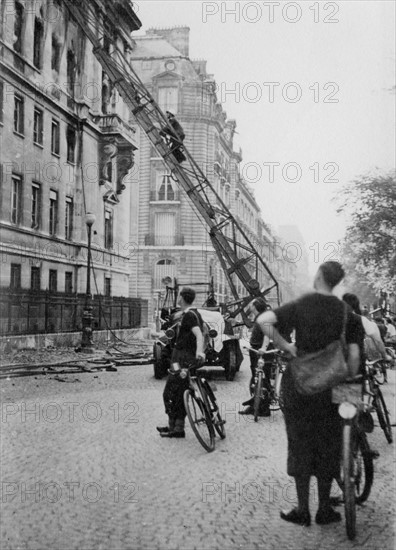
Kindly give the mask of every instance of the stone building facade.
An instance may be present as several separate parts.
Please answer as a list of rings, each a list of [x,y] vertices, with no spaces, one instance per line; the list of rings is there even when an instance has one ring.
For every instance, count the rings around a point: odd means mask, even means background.
[[[86,212],[94,213],[92,258],[95,271],[92,292],[108,296],[128,296],[131,248],[129,241],[131,190],[129,179],[139,138],[129,110],[112,88],[106,75],[94,57],[91,45],[68,14],[63,2],[52,0],[18,0],[1,2],[0,47],[0,131],[1,163],[0,177],[1,193],[0,218],[2,253],[1,283],[2,291],[7,288],[70,294],[84,293],[86,284],[87,242]],[[123,10],[118,29],[109,29],[118,46],[128,57],[134,48],[131,33],[142,25],[133,10],[132,3],[114,1],[111,8]],[[108,0],[102,0],[98,3],[105,13]]]
[[[261,217],[261,213],[253,192],[240,175],[241,151],[234,148],[235,121],[228,119],[216,95],[216,87],[213,75],[207,73],[206,61],[189,59],[189,27],[175,27],[167,29],[149,29],[144,36],[135,37],[136,46],[132,55],[134,68],[163,111],[170,111],[175,114],[185,133],[185,144],[222,199],[240,223],[265,259],[271,259],[274,238]],[[208,282],[213,279],[216,298],[219,303],[232,299],[223,271],[211,245],[206,226],[198,218],[189,199],[172,179],[163,162],[145,136],[141,134],[136,159],[137,168],[132,189],[131,216],[135,221],[131,226],[131,242],[135,243],[137,252],[132,261],[132,269],[130,294],[149,300],[149,320],[154,320],[164,295],[166,279],[176,279],[180,285],[190,284],[198,290],[206,288],[193,284]],[[263,270],[259,275],[261,286],[271,286],[271,280]],[[197,303],[203,303],[205,295],[198,297]],[[238,282],[241,295],[245,293],[242,285]]]

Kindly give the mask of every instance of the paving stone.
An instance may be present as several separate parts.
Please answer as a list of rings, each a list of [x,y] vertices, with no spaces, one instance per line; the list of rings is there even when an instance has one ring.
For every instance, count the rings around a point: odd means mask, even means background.
[[[369,501],[357,509],[357,538],[352,542],[347,540],[344,522],[330,526],[301,528],[280,520],[279,509],[295,505],[294,481],[286,475],[286,437],[281,411],[276,412],[271,418],[260,418],[258,424],[236,413],[246,398],[250,369],[245,363],[232,383],[216,377],[217,397],[225,414],[227,437],[224,441],[216,439],[216,450],[209,454],[201,447],[188,425],[185,440],[163,440],[154,428],[166,422],[161,398],[165,380],[154,380],[152,366],[121,367],[117,372],[79,373],[80,383],[63,384],[50,375],[34,380],[30,377],[2,381],[2,456],[1,550],[105,550],[244,549],[281,550],[285,549],[324,550],[357,548],[389,550],[394,548],[394,446],[387,443],[380,427],[369,435],[370,444],[381,453],[375,464],[375,479]],[[389,372],[390,383],[382,389],[390,406],[394,395],[395,372]],[[311,481],[312,516],[317,510],[317,482]]]

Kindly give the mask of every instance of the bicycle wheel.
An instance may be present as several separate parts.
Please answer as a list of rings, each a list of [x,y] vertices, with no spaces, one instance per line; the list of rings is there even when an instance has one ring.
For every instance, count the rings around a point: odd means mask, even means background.
[[[206,451],[211,452],[215,449],[215,436],[212,423],[204,404],[200,398],[197,398],[193,390],[187,389],[184,393],[184,404],[191,427],[195,434],[198,440],[205,449]]]
[[[344,500],[346,527],[347,535],[350,540],[354,539],[356,535],[356,518],[355,495],[354,470],[354,463],[352,450],[351,431],[351,423],[345,423],[343,431],[342,467]]]
[[[256,386],[255,384],[254,400],[253,404],[254,414],[254,421],[256,422],[258,421],[258,417],[261,399],[262,399],[263,387],[263,374],[262,372],[258,372]]]
[[[227,360],[225,366],[225,377],[227,381],[233,381],[235,377],[236,372],[237,358],[235,347],[235,344],[230,343],[228,347],[228,353]]]
[[[370,493],[373,481],[374,472],[373,459],[366,435],[365,433],[360,432],[356,434],[353,454],[354,468],[355,503],[360,504],[366,501]]]
[[[219,410],[215,396],[211,387],[208,381],[204,380],[203,379],[202,383],[207,395],[213,425],[216,431],[221,439],[225,439],[226,435],[224,426],[225,422],[222,418]]]
[[[384,432],[388,443],[393,443],[393,437],[391,425],[388,411],[380,388],[377,388],[373,401],[373,404],[375,407],[380,425]]]
[[[354,477],[355,503],[360,504],[366,501],[370,494],[374,476],[373,457],[365,432],[357,432],[354,438],[353,449],[353,464]],[[341,477],[335,480],[342,492],[344,493],[344,481],[343,456],[341,462]],[[335,505],[345,502],[345,495],[343,500],[339,497],[332,497]]]

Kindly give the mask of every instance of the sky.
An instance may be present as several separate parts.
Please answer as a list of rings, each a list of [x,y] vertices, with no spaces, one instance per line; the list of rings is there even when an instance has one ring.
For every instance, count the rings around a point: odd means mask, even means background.
[[[311,268],[327,258],[330,243],[337,243],[344,235],[347,219],[336,214],[338,190],[363,174],[374,172],[385,173],[395,167],[395,80],[395,2],[382,0],[323,2],[304,1],[296,2],[241,2],[161,1],[141,0],[133,4],[143,25],[140,34],[150,27],[170,27],[181,24],[190,27],[190,59],[207,59],[207,71],[214,75],[217,85],[217,94],[228,117],[237,121],[236,146],[243,150],[242,174],[253,188],[264,219],[276,231],[281,225],[297,225],[307,246]]]

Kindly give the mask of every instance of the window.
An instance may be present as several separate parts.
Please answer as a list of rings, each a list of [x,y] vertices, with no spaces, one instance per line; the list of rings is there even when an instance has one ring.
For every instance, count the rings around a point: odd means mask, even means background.
[[[173,114],[177,114],[178,108],[178,87],[163,87],[158,89],[158,103],[160,107],[164,112],[169,111],[173,113]]]
[[[15,94],[14,99],[14,131],[20,134],[24,134],[24,97]]]
[[[73,291],[73,273],[71,272],[65,272],[65,293],[67,293],[71,294]]]
[[[110,182],[114,181],[113,180],[113,164],[112,160],[111,160],[106,163],[105,170],[106,180]]]
[[[60,130],[59,121],[52,119],[51,140],[51,152],[56,155],[59,155],[60,151]]]
[[[108,114],[108,107],[110,99],[110,87],[107,81],[102,82],[102,98],[101,105],[102,113],[104,114]]]
[[[34,111],[34,116],[33,135],[33,139],[34,143],[41,145],[43,145],[43,111],[35,106]]]
[[[68,125],[66,133],[67,147],[67,161],[71,163],[75,163],[75,153],[76,137],[76,133],[75,129],[71,126]]]
[[[72,239],[73,231],[73,199],[70,197],[66,197],[65,218],[65,237],[68,241]]]
[[[24,10],[23,6],[18,2],[15,2],[15,10],[14,15],[15,13],[14,24],[14,38],[13,47],[16,52],[22,53],[23,44],[22,40],[23,36]]]
[[[171,259],[164,259],[157,262],[155,266],[154,275],[154,289],[162,289],[164,285],[162,281],[165,277],[169,277],[173,279],[176,273],[176,266]]]
[[[104,238],[104,244],[105,248],[109,249],[112,248],[113,244],[113,212],[110,210],[106,209],[105,212],[105,217]]]
[[[22,184],[22,180],[19,176],[13,175],[12,178],[12,182],[11,205],[11,222],[17,224],[20,222],[21,214]]]
[[[227,183],[225,186],[225,202],[226,206],[230,206],[230,187]]]
[[[50,292],[57,292],[57,270],[49,270],[49,283],[48,287]]]
[[[19,264],[11,264],[10,283],[10,288],[13,289],[20,289],[21,287],[21,265]]]
[[[111,278],[105,277],[104,280],[104,292],[106,297],[110,297],[111,295]]]
[[[72,50],[68,50],[67,55],[67,91],[72,98],[76,97],[75,96],[75,77],[76,65],[75,56]]]
[[[174,213],[158,213],[155,215],[154,240],[154,245],[164,245],[175,246],[176,221],[176,217]]]
[[[41,272],[39,267],[31,267],[31,290],[40,290],[41,282],[40,283],[41,276]]]
[[[4,99],[4,85],[3,81],[0,81],[0,123],[3,123],[3,117]]]
[[[175,193],[170,174],[163,174],[165,175],[157,174],[157,200],[161,201],[164,200],[172,201],[175,200]]]
[[[40,19],[36,17],[34,27],[34,40],[33,63],[36,68],[41,69],[42,67],[42,62],[43,40],[44,33],[43,30],[43,24]]]
[[[56,234],[58,218],[58,195],[56,191],[50,190],[50,196],[49,219],[49,231],[50,235],[54,235]]]
[[[38,229],[40,225],[41,200],[41,189],[39,184],[34,183],[32,184],[31,205],[31,227],[34,229]]]
[[[61,53],[61,45],[58,39],[54,33],[52,36],[52,49],[51,66],[52,70],[57,72],[58,74],[60,69]]]

